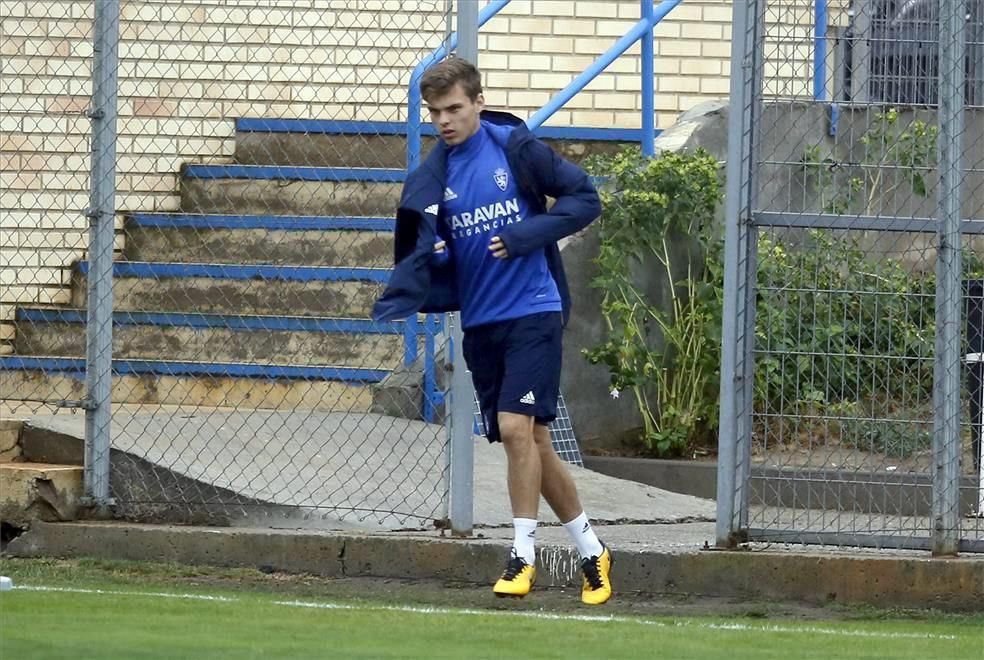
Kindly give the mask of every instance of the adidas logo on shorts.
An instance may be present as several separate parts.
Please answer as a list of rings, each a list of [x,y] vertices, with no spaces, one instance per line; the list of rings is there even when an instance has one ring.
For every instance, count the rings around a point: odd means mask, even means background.
[[[534,392],[530,391],[520,399],[520,402],[527,405],[534,405],[536,401],[533,393]]]

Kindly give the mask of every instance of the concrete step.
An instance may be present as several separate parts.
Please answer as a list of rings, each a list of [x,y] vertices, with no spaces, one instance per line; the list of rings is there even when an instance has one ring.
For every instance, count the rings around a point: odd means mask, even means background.
[[[166,254],[169,259],[180,262],[248,264],[257,263],[302,266],[339,266],[390,267],[393,259],[393,219],[386,218],[352,217],[268,216],[155,214],[134,214],[126,218],[124,226],[125,241],[124,258],[133,261],[152,261]]]
[[[340,216],[360,216],[375,217],[392,215],[398,204],[405,174],[403,170],[232,165],[190,165],[183,168],[181,182],[181,210],[186,213],[209,214]]]
[[[209,313],[235,315],[258,315],[368,318],[373,304],[380,294],[390,274],[386,269],[358,268],[289,267],[279,266],[126,262],[115,262],[114,267],[114,309],[120,311],[157,311]],[[88,262],[80,262],[73,278],[72,307],[86,307]]]
[[[0,464],[0,521],[19,527],[29,526],[34,520],[55,521],[76,520],[81,497],[83,493],[83,467],[79,465],[56,465],[43,463],[14,462]]]
[[[237,120],[235,160],[242,164],[326,167],[352,167],[406,169],[406,124],[402,122],[367,122],[299,119],[266,119],[245,118]],[[535,132],[568,160],[579,162],[593,154],[615,152],[627,145],[640,143],[639,129],[609,129],[542,127]],[[425,157],[436,140],[434,128],[430,124],[422,126],[421,159]]]
[[[383,370],[364,370],[333,367],[298,367],[216,363],[184,363],[160,361],[113,361],[112,398],[113,403],[137,403],[151,405],[185,405],[258,409],[341,411],[366,412],[372,404],[371,384],[382,379],[387,372]],[[0,399],[35,400],[82,400],[85,396],[85,360],[81,358],[13,356],[0,357]]]
[[[23,420],[17,419],[6,419],[0,418],[0,463],[12,462],[20,459],[22,455],[20,440],[21,433],[24,425]]]
[[[185,362],[219,362],[306,366],[327,365],[391,370],[400,364],[404,354],[403,323],[378,324],[367,320],[293,317],[231,316],[206,314],[138,313],[118,312],[114,314],[113,356],[123,360],[171,360]],[[66,357],[78,357],[86,355],[85,310],[20,308],[16,316],[15,354],[24,356],[43,355]]]

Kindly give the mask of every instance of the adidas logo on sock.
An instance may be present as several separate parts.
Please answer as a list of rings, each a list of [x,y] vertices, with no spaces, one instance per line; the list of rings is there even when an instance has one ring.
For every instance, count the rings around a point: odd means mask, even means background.
[[[520,402],[527,405],[534,405],[536,401],[533,393],[534,392],[530,391],[520,399]]]
[[[583,527],[582,529],[582,533],[586,533],[589,529],[590,527],[590,523],[586,522]]]
[[[456,199],[458,197],[454,191],[450,187],[446,187],[443,200],[444,202]]]

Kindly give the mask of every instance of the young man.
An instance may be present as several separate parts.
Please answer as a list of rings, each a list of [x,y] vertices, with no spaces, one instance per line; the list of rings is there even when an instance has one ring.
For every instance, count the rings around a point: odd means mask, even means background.
[[[596,536],[582,508],[570,473],[553,449],[547,424],[556,418],[563,330],[571,303],[556,241],[585,227],[600,214],[600,198],[584,171],[564,160],[532,135],[523,122],[512,115],[485,110],[479,71],[464,59],[450,58],[431,68],[421,79],[421,92],[441,139],[420,168],[408,175],[398,211],[395,240],[396,266],[389,285],[373,311],[378,320],[405,318],[413,313],[461,310],[464,356],[477,390],[488,441],[504,443],[508,465],[508,490],[514,518],[514,541],[507,567],[492,589],[499,596],[525,597],[536,577],[534,542],[541,493],[577,544],[584,574],[582,602],[602,604],[611,597],[611,553]],[[556,200],[548,212],[546,195]]]

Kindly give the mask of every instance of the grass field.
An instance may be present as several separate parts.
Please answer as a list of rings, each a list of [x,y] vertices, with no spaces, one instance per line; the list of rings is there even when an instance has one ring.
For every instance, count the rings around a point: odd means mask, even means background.
[[[543,593],[519,602],[496,601],[486,590],[463,586],[455,589],[389,581],[334,581],[302,576],[263,575],[255,571],[227,571],[147,564],[6,560],[0,563],[0,571],[15,578],[16,589],[0,594],[0,658],[436,658],[915,658],[984,659],[984,616],[844,610],[782,615],[783,610],[748,609],[745,616],[694,616],[701,602],[663,603],[662,615],[623,613],[644,608],[645,597],[633,596],[619,606],[587,609],[576,604],[576,594]],[[686,616],[664,615],[677,607],[688,612]]]

